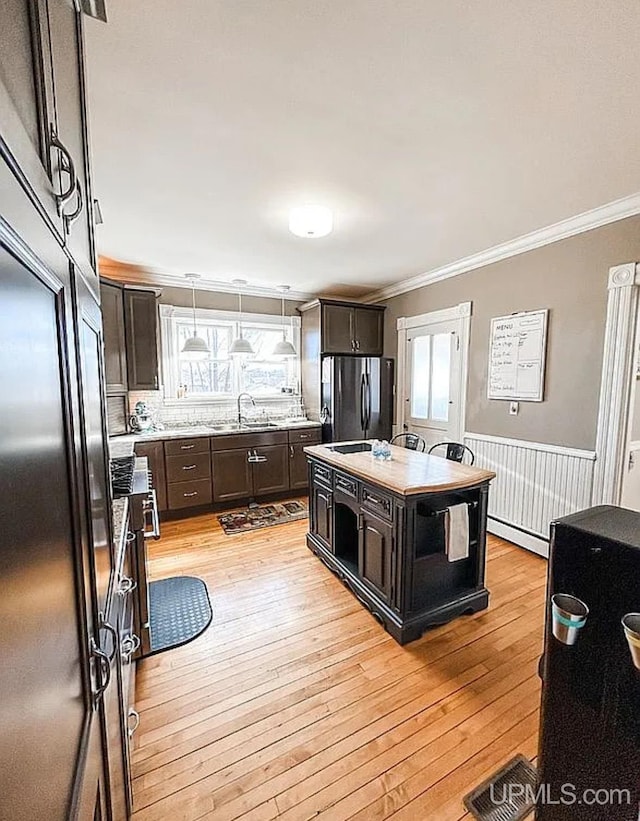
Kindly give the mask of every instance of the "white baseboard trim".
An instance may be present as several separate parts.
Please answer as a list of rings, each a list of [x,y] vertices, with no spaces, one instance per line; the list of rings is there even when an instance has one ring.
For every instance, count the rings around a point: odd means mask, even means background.
[[[488,532],[515,544],[545,558],[549,558],[549,544],[546,540],[524,532],[517,528],[491,518],[488,518],[487,527]]]

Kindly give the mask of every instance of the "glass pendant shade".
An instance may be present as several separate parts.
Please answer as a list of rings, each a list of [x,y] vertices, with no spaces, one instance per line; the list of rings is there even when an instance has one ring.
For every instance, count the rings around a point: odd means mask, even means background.
[[[195,305],[195,280],[199,278],[199,274],[187,274],[186,277],[191,280],[192,290],[193,329],[193,335],[186,340],[182,348],[181,353],[187,355],[187,358],[195,359],[206,358],[210,352],[207,342],[201,337],[197,336]]]
[[[243,337],[242,332],[242,296],[241,289],[247,284],[242,280],[235,280],[232,282],[238,286],[239,312],[239,336],[233,340],[229,350],[231,355],[254,355],[254,351],[250,342]]]
[[[278,342],[275,347],[273,353],[274,356],[291,357],[296,356],[296,351],[294,347],[290,341],[284,338]]]
[[[182,349],[182,353],[201,354],[206,355],[210,352],[208,346],[204,339],[196,335],[194,335],[186,340]]]
[[[252,347],[249,341],[241,336],[233,340],[230,350],[230,354],[241,355],[252,355],[254,352]]]
[[[286,338],[286,332],[283,326],[283,333],[282,339],[276,345],[273,351],[273,356],[290,357],[295,357],[297,354],[296,350],[292,343]],[[285,318],[284,303],[285,299],[285,295],[289,290],[289,286],[280,286],[281,295],[281,312],[283,325],[284,327]]]

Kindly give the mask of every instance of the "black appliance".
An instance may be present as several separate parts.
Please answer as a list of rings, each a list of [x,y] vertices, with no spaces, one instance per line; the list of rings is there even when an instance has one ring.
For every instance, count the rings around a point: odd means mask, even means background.
[[[115,457],[110,460],[110,474],[112,490],[112,494],[114,498],[120,498],[129,495],[133,489],[134,471],[135,467],[136,457],[132,455],[133,456]]]
[[[379,439],[390,439],[392,432],[394,360],[389,358],[340,356],[322,358],[322,420],[324,442],[343,441],[372,438]]]
[[[640,612],[640,513],[603,505],[562,519],[552,524],[544,655],[540,666],[543,681],[539,757],[539,785],[536,821],[637,821],[640,816],[640,672],[634,665],[632,650],[639,637],[627,637],[622,621],[626,615]]]

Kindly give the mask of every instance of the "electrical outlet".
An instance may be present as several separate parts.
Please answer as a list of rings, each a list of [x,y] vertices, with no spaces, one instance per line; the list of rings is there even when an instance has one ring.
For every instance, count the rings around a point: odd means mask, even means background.
[[[518,415],[519,411],[519,402],[511,402],[510,404],[509,411],[510,415]]]

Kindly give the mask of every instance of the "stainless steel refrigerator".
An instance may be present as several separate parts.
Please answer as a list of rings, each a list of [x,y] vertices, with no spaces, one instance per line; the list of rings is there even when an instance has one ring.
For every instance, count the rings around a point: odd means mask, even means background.
[[[322,362],[322,408],[323,442],[365,439],[390,439],[392,434],[394,360],[388,358],[339,356],[341,357],[325,357]]]

